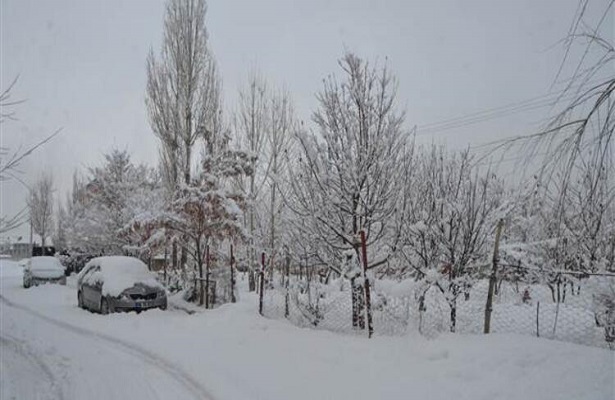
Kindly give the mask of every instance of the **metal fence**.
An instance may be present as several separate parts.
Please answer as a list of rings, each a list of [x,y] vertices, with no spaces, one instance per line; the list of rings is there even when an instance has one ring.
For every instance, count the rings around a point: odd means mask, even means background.
[[[601,276],[582,280],[560,289],[559,303],[554,289],[545,284],[527,284],[500,282],[494,298],[490,332],[528,335],[599,347],[612,347],[615,334],[615,304],[609,304],[610,299],[615,299],[608,291],[615,290],[615,277]],[[310,280],[296,276],[286,277],[276,274],[266,282],[263,297],[263,315],[269,318],[285,319],[298,326],[356,335],[366,334],[365,330],[353,323],[353,304],[350,282],[342,278],[325,283],[318,278]],[[451,308],[444,294],[435,286],[427,287],[411,280],[400,282],[377,280],[373,283],[371,301],[375,335],[403,335],[417,333],[430,338],[451,330]],[[482,335],[488,289],[488,279],[476,281],[471,289],[457,298],[456,303],[455,333]],[[564,288],[566,295],[562,296]]]

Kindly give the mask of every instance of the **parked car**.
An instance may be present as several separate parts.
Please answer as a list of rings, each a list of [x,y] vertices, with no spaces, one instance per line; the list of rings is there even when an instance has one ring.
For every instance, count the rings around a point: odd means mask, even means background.
[[[36,286],[43,283],[58,283],[62,285],[66,284],[65,268],[61,264],[59,260],[54,257],[48,256],[42,256],[38,257],[32,257],[25,262],[23,276],[23,284],[24,288],[28,288],[32,286]]]
[[[118,311],[140,311],[153,308],[167,309],[167,298],[165,288],[157,281],[155,273],[149,271],[147,265],[137,258],[122,256],[106,256],[92,259],[85,266],[78,275],[77,280],[78,293],[77,298],[79,307],[106,314]]]

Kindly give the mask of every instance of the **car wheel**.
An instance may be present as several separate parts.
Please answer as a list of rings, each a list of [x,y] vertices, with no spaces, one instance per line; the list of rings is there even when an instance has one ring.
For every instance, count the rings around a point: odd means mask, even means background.
[[[102,298],[101,300],[100,309],[101,314],[106,315],[110,313],[110,310],[108,302],[106,298]]]
[[[84,305],[81,291],[79,291],[78,294],[78,307],[83,309],[85,308]]]

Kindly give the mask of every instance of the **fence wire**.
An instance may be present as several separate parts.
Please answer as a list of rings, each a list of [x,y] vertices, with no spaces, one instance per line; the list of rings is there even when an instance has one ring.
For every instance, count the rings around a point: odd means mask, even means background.
[[[559,302],[556,288],[543,284],[525,284],[502,281],[497,286],[491,320],[491,332],[527,335],[598,347],[613,348],[615,337],[615,277],[593,277],[559,288]],[[308,280],[295,276],[290,276],[287,285],[284,277],[276,274],[266,285],[263,297],[263,314],[270,319],[285,319],[297,326],[363,336],[367,332],[359,326],[353,325],[353,303],[350,282],[340,278],[326,284],[319,279]],[[396,336],[417,333],[430,338],[451,330],[451,307],[445,295],[435,286],[427,288],[414,281],[395,282],[379,280],[373,282],[371,298],[374,334],[384,336]],[[488,289],[488,279],[476,281],[469,291],[458,296],[456,300],[455,332],[465,334],[483,334],[485,310]]]

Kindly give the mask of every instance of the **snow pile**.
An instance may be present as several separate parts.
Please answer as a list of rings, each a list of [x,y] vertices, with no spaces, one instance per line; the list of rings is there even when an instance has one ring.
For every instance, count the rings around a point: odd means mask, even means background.
[[[17,277],[21,278],[23,274],[23,270],[18,264],[17,262],[9,260],[4,259],[0,259],[0,277],[2,278],[13,277]]]
[[[140,260],[132,257],[120,256],[109,256],[107,257],[99,257],[90,261],[87,265],[95,264],[100,266],[100,271],[85,276],[85,282],[92,284],[99,282],[103,283],[102,290],[103,295],[118,296],[125,290],[132,287],[136,284],[143,284],[143,285],[164,290],[163,286],[157,281],[155,274],[148,270],[148,267]]]
[[[604,400],[614,398],[615,353],[606,350],[513,334],[469,335],[442,335],[434,341],[415,336],[367,338],[294,327],[285,322],[264,319],[257,314],[257,297],[252,293],[241,293],[240,302],[189,315],[182,311],[159,311],[101,316],[77,309],[74,289],[53,285],[40,287],[35,291],[21,291],[17,279],[10,285],[2,284],[3,296],[13,303],[35,311],[46,318],[62,322],[58,325],[2,302],[4,323],[0,327],[3,335],[21,338],[50,365],[51,373],[68,378],[57,381],[78,398],[91,388],[97,398],[195,398],[180,387],[172,386],[169,377],[155,370],[157,364],[187,373],[211,394],[211,398],[240,400],[257,399],[281,400],[344,399],[362,400],[395,399],[473,400],[480,399],[517,400],[552,400],[567,399]],[[144,365],[140,348],[146,350],[156,365]],[[127,385],[106,384],[126,376],[133,377]],[[126,345],[106,347],[110,340],[128,345],[135,352],[128,352]],[[41,331],[53,333],[52,338],[39,336]]]

